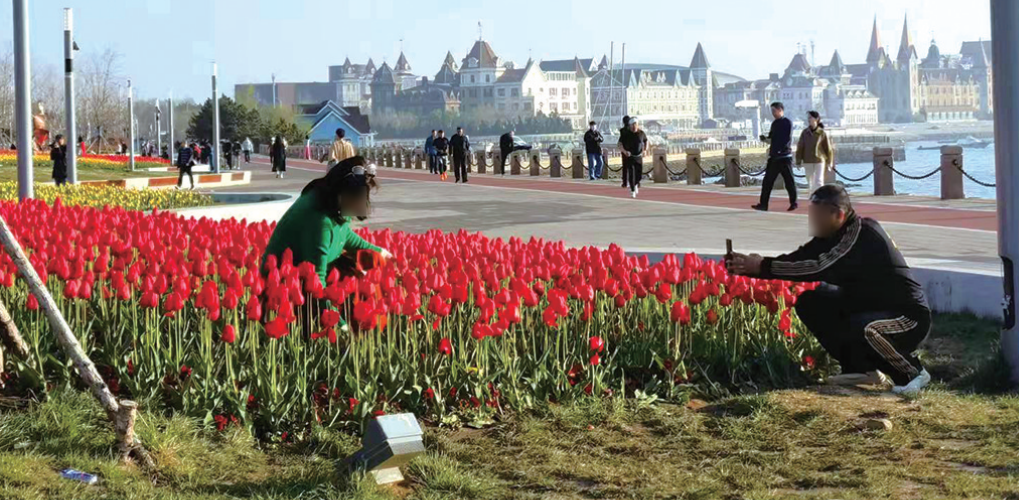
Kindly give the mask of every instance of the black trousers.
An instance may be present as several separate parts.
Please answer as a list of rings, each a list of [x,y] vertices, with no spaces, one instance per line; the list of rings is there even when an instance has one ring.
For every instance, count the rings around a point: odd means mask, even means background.
[[[244,151],[244,155],[245,161],[246,163],[250,163],[250,156],[251,152],[249,151]]]
[[[189,165],[188,167],[179,167],[179,175],[177,185],[179,187],[181,187],[185,173],[189,178],[191,183],[191,187],[194,187],[194,178],[192,173],[192,169]]]
[[[629,169],[628,184],[631,190],[632,191],[639,187],[643,176],[643,157],[631,156],[629,159]]]
[[[626,156],[621,156],[621,167],[622,187],[626,187],[630,185],[630,175],[632,159]]]
[[[466,154],[459,154],[455,153],[452,155],[453,161],[453,167],[456,181],[468,182],[468,171],[466,159],[467,159]]]
[[[439,154],[436,158],[436,173],[441,174],[446,173],[447,169],[448,156]]]
[[[917,376],[923,367],[914,352],[928,334],[931,326],[930,312],[880,310],[864,311],[851,311],[846,306],[847,300],[839,288],[824,284],[817,289],[803,293],[797,300],[795,309],[800,320],[811,332],[828,353],[840,363],[843,373],[862,373],[879,370],[892,378],[896,385],[904,385]]]
[[[428,162],[429,172],[433,174],[437,174],[437,155],[429,154],[428,158]]]
[[[797,199],[797,194],[795,181],[792,175],[792,164],[793,160],[790,156],[780,158],[769,158],[767,163],[766,172],[763,181],[760,199],[760,205],[764,208],[768,207],[775,181],[780,174],[784,181],[785,187],[788,193],[790,204],[796,203]]]

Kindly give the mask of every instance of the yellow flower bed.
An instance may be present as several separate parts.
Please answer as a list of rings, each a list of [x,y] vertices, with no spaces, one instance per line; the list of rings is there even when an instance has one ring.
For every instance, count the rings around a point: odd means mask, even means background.
[[[52,205],[58,197],[64,206],[82,206],[98,208],[108,205],[122,207],[129,210],[150,210],[158,208],[162,210],[212,205],[213,201],[211,196],[199,192],[183,190],[127,189],[109,185],[66,185],[58,187],[51,184],[35,184],[35,197]],[[0,200],[17,200],[17,184],[13,182],[0,183]]]
[[[89,154],[84,156],[80,155],[77,158],[77,164],[79,168],[86,169],[115,170],[128,168],[128,157],[124,155],[97,155]],[[135,156],[136,169],[144,169],[158,167],[170,167],[170,161],[160,158]],[[0,167],[11,166],[17,166],[17,151],[0,149]],[[35,168],[52,168],[52,161],[49,154],[34,154],[33,159]]]

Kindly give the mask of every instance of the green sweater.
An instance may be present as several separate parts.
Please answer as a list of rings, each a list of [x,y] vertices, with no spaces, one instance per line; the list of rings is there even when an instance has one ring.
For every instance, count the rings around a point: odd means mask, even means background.
[[[292,250],[294,267],[306,261],[313,263],[324,287],[330,265],[347,250],[371,249],[377,251],[381,249],[369,243],[355,233],[349,218],[327,214],[319,210],[315,191],[299,197],[281,218],[271,236],[266,248],[263,262],[268,255],[276,255],[281,262],[284,251],[288,248]]]

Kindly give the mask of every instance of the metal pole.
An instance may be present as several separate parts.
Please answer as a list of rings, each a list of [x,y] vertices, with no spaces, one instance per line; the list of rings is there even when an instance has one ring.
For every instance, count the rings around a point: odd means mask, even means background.
[[[218,97],[217,78],[218,69],[217,64],[213,61],[212,76],[213,114],[213,142],[212,146],[213,156],[213,173],[219,173],[220,161],[220,118]]]
[[[129,159],[129,166],[131,171],[135,171],[135,125],[134,114],[133,91],[131,79],[128,79],[128,88],[129,136],[129,147],[128,151]]]
[[[276,88],[276,78],[274,72],[272,75],[272,107],[275,108],[276,106],[277,99]]]
[[[13,0],[15,60],[15,109],[17,129],[17,146],[19,199],[24,200],[34,197],[33,174],[33,133],[31,109],[31,72],[29,54],[29,39],[28,4],[27,0]]]
[[[611,126],[615,119],[615,111],[614,102],[615,98],[614,93],[615,86],[614,73],[614,40],[610,44],[610,57],[609,74],[610,79],[609,81],[610,85],[609,90],[609,119],[607,123],[603,123],[604,133],[608,134],[611,129]]]
[[[65,104],[67,152],[66,156],[68,183],[77,184],[77,175],[76,162],[78,151],[77,130],[76,126],[73,57],[74,48],[73,43],[73,13],[71,8],[65,8],[65,23],[64,40],[65,62]]]
[[[174,156],[176,149],[174,139],[174,134],[173,103],[172,93],[171,91],[168,101],[168,157],[170,160],[171,164],[174,163]]]
[[[156,138],[157,145],[156,152],[156,158],[160,157],[161,153],[161,125],[160,120],[161,116],[161,111],[159,105],[159,101],[157,98],[155,102],[156,106],[155,116]]]
[[[622,106],[621,115],[629,115],[629,111],[626,97],[628,85],[625,62],[625,52],[626,42],[622,43],[621,56],[622,75],[621,88],[621,95],[620,97]]]
[[[1015,200],[1019,193],[1019,141],[1014,140],[1019,134],[1019,3],[1012,0],[990,0],[992,47],[992,61],[995,134],[998,232],[998,246],[1003,265],[1004,323],[1001,338],[1001,350],[1011,367],[1011,379],[1019,384],[1019,328],[1016,323],[1015,291],[1019,289],[1014,266],[1019,257],[1019,201]]]

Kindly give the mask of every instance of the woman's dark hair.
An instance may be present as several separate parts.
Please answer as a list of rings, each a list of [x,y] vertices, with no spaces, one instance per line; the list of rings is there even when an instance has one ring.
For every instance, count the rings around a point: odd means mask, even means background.
[[[279,134],[277,134],[275,138],[274,145],[275,146],[282,146],[282,136]]]
[[[820,114],[816,111],[808,111],[808,116],[817,120],[818,122],[818,128],[824,129],[824,125],[820,118]]]
[[[781,102],[776,101],[771,104],[771,108],[772,108],[784,111],[784,104]]]
[[[341,216],[340,198],[345,195],[352,196],[364,195],[366,204],[370,206],[370,191],[379,189],[374,175],[366,171],[363,175],[353,175],[354,167],[364,167],[367,161],[361,156],[356,156],[337,163],[324,177],[311,181],[302,191],[302,195],[314,192],[317,198],[318,208],[327,214]],[[365,220],[364,216],[359,216],[358,220]]]
[[[61,134],[57,134],[54,138],[53,145],[54,147],[58,146],[61,139],[63,139],[64,136]]]

